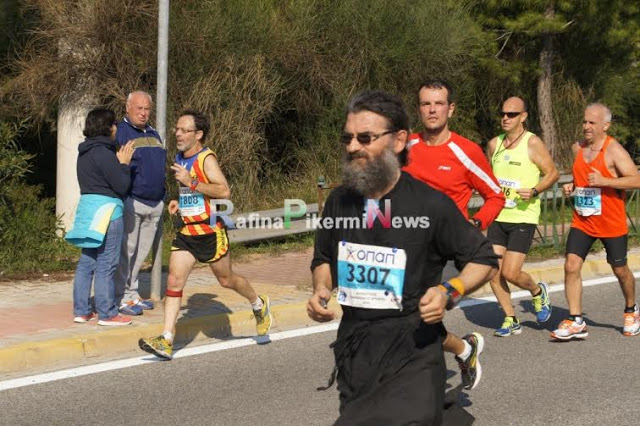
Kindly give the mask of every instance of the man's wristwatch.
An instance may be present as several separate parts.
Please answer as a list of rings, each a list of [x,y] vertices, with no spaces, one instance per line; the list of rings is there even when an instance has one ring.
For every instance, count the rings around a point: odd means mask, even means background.
[[[471,221],[473,222],[474,226],[478,228],[482,228],[482,223],[479,219],[475,218],[472,218]]]
[[[452,278],[451,280],[441,283],[438,287],[442,290],[446,292],[447,297],[446,310],[451,310],[461,299],[464,294],[464,285],[459,278]]]
[[[539,192],[534,186],[532,189],[532,197],[538,197],[539,193]]]
[[[199,184],[199,180],[197,179],[193,179],[190,184],[189,186],[191,190],[195,191],[198,184]]]

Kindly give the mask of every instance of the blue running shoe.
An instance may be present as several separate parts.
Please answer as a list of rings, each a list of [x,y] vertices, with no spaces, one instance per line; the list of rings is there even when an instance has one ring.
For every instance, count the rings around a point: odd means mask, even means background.
[[[518,319],[513,317],[507,316],[501,326],[501,327],[495,330],[494,335],[500,337],[506,337],[515,334],[520,334],[522,331],[522,327]]]
[[[542,292],[538,296],[534,296],[532,300],[538,323],[544,323],[549,319],[551,315],[552,309],[548,292],[548,286],[545,282],[541,282],[538,284]]]
[[[152,300],[146,299],[148,300],[139,299],[135,301],[136,305],[140,306],[143,310],[153,310],[154,308],[154,304]]]
[[[133,316],[142,315],[143,311],[143,309],[140,305],[136,304],[133,300],[128,302],[122,303],[119,308],[119,312],[123,314]]]

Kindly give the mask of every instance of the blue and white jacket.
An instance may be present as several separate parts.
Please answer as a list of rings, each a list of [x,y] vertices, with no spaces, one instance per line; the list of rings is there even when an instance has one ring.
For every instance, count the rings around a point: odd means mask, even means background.
[[[149,206],[154,206],[165,198],[165,180],[166,158],[167,152],[157,131],[147,124],[143,130],[135,126],[125,117],[117,126],[116,142],[122,146],[133,139],[135,151],[130,166],[132,183],[129,196]]]

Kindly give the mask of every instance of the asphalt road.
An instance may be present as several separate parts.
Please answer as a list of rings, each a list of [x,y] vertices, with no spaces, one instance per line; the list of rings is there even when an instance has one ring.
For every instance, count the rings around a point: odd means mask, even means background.
[[[338,397],[335,387],[319,393],[315,388],[325,384],[333,365],[332,355],[328,347],[336,332],[326,332],[319,334],[193,356],[9,390],[0,392],[0,424],[15,425],[156,424],[225,425],[331,425],[338,415]],[[475,390],[461,396],[460,402],[477,418],[476,425],[569,425],[636,424],[640,418],[640,406],[637,402],[640,358],[640,336],[628,338],[621,335],[623,301],[617,283],[585,288],[585,308],[590,334],[586,340],[563,343],[550,342],[549,333],[567,313],[563,292],[552,293],[553,315],[545,329],[537,325],[533,313],[522,313],[521,318],[525,328],[521,335],[502,338],[491,337],[492,330],[502,321],[496,303],[484,304],[450,312],[445,322],[450,331],[461,334],[479,330],[486,336],[486,347],[481,359],[484,372],[482,382]],[[458,386],[460,379],[453,356],[447,356],[450,386]],[[519,311],[530,310],[530,304],[527,299],[516,300]]]

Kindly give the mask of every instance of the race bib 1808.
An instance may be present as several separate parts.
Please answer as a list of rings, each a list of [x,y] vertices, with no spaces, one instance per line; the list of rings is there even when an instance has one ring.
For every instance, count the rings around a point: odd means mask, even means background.
[[[402,249],[377,246],[356,244],[343,241],[339,243],[338,256],[338,302],[343,305],[362,308],[375,309],[395,309],[402,310],[402,298],[406,265],[406,252]]]
[[[582,216],[601,215],[602,211],[601,188],[580,187],[576,187],[574,193],[574,203],[577,213]]]
[[[206,212],[204,196],[203,194],[196,191],[194,191],[187,187],[180,187],[179,198],[179,208],[181,216],[197,216],[202,214]]]

